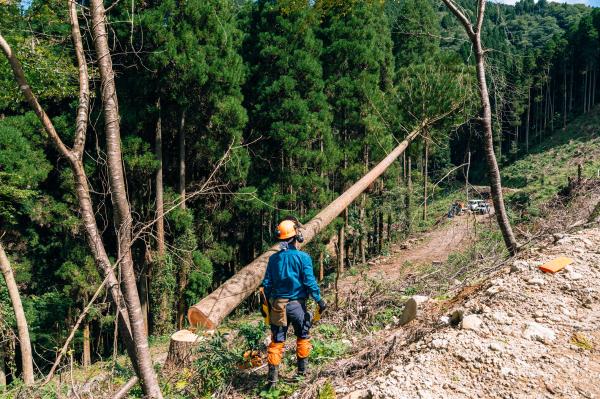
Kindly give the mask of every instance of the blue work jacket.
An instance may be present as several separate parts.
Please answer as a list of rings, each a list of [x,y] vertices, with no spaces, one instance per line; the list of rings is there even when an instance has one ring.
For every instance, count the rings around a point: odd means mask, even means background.
[[[305,299],[310,295],[318,303],[321,299],[321,293],[315,277],[311,257],[306,253],[299,250],[292,246],[284,247],[280,251],[272,255],[269,259],[265,275],[262,284],[264,288],[265,294],[269,299],[283,298],[292,300]]]

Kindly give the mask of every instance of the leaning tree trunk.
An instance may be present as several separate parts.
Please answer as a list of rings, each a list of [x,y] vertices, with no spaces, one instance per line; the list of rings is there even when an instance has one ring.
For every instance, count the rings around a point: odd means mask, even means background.
[[[484,149],[488,166],[488,171],[490,182],[490,188],[496,217],[508,251],[513,255],[517,252],[518,245],[511,227],[505,207],[502,190],[500,173],[493,147],[493,135],[491,123],[491,110],[489,100],[485,74],[484,57],[484,51],[481,45],[479,34],[475,43],[475,52],[477,67],[477,75],[479,84],[479,88],[483,110],[484,144]]]
[[[23,379],[26,385],[30,385],[34,384],[34,374],[32,352],[31,344],[27,322],[17,285],[10,263],[1,243],[0,244],[0,270],[2,273],[7,287],[12,306],[15,316],[17,327],[21,353],[22,370],[23,374]]]
[[[4,342],[0,342],[0,393],[6,392],[5,391],[7,383],[5,367],[5,346]]]
[[[481,41],[481,34],[485,10],[486,0],[478,0],[478,6],[477,21],[474,27],[468,19],[453,0],[442,0],[461,23],[465,29],[471,41],[475,53],[477,77],[481,103],[482,107],[482,122],[484,130],[484,150],[488,166],[488,171],[490,182],[490,189],[495,210],[497,221],[503,236],[506,247],[511,254],[515,254],[518,250],[518,246],[510,224],[504,203],[502,190],[500,173],[494,151],[491,108],[487,83],[485,73],[485,53]]]
[[[119,257],[121,261],[122,278],[123,282],[122,289],[129,313],[131,329],[135,346],[140,377],[144,394],[150,399],[162,397],[157,377],[152,364],[140,301],[136,284],[136,279],[131,251],[132,239],[132,217],[126,190],[121,149],[120,120],[114,74],[106,29],[106,18],[103,0],[91,0],[90,9],[92,20],[92,31],[97,59],[97,64],[100,76],[107,151],[107,160],[115,224],[117,231]]]

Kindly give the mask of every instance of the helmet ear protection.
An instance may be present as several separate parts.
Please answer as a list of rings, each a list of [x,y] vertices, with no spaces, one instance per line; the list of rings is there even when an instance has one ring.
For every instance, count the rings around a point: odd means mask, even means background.
[[[297,242],[301,243],[304,242],[304,237],[301,230],[300,231],[301,227],[300,223],[297,223],[296,226],[296,238]]]

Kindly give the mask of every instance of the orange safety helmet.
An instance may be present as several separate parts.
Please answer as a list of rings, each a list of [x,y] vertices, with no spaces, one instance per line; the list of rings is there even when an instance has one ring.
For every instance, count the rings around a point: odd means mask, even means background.
[[[284,220],[277,226],[277,239],[283,240],[291,238],[297,235],[297,230],[296,223],[291,220]]]

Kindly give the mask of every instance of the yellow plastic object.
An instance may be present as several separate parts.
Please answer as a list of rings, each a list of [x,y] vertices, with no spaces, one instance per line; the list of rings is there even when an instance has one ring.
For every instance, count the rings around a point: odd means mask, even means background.
[[[312,321],[313,324],[320,320],[321,319],[321,315],[319,306],[320,305],[316,304],[316,307]]]
[[[265,325],[269,326],[270,324],[270,311],[267,298],[266,297],[263,287],[259,287],[259,291],[261,298],[261,308],[262,312],[260,312],[264,315],[264,319]]]
[[[565,257],[558,257],[538,267],[540,270],[547,273],[555,273],[563,269],[568,265],[574,262],[571,258]]]
[[[265,305],[264,303],[260,306],[262,306],[263,314],[267,315],[264,318],[265,325],[269,326],[270,324],[270,313],[269,308],[266,303]]]

